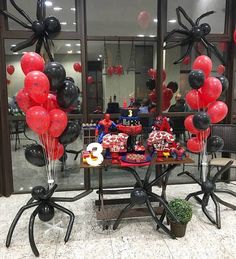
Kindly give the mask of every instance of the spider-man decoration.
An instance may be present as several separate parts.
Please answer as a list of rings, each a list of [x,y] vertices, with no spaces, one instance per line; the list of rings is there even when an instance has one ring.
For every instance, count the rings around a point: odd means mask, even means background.
[[[165,131],[169,133],[172,133],[172,128],[170,127],[169,118],[168,118],[164,116],[157,116],[153,126],[153,128],[152,126],[153,130],[161,131]]]
[[[97,137],[98,135],[98,143],[102,143],[102,141],[104,136],[112,131],[116,130],[116,124],[111,120],[110,119],[110,114],[105,114],[104,119],[100,121],[99,122],[96,128],[96,132],[95,133]]]
[[[17,44],[10,49],[14,52],[16,52],[25,48],[29,47],[33,45],[37,42],[35,50],[36,53],[40,53],[43,44],[50,60],[53,61],[53,57],[50,50],[49,44],[49,40],[54,37],[61,31],[61,27],[60,23],[58,19],[52,16],[48,17],[45,17],[44,0],[37,0],[37,9],[36,14],[37,20],[33,21],[15,2],[14,0],[10,0],[12,6],[27,20],[27,24],[5,10],[0,10],[0,14],[3,14],[7,17],[13,20],[25,28],[30,30],[33,32],[32,36],[28,39]],[[51,41],[52,45],[54,43]]]
[[[225,62],[222,56],[214,44],[210,42],[206,39],[206,36],[211,32],[211,28],[209,24],[205,23],[199,24],[201,20],[205,17],[215,13],[215,11],[210,11],[203,14],[197,18],[195,22],[189,17],[182,7],[178,7],[176,10],[178,23],[183,29],[175,29],[168,33],[164,40],[166,44],[163,49],[168,49],[173,48],[179,46],[188,46],[186,51],[183,56],[178,59],[173,63],[176,64],[181,63],[185,58],[185,57],[189,56],[193,47],[195,42],[196,43],[201,42],[207,51],[207,55],[211,58],[211,50],[221,62],[225,66]],[[178,33],[186,36],[187,37],[181,40],[176,43],[171,43],[170,38],[176,33]],[[186,25],[182,24],[181,18],[181,13],[187,21],[188,21],[191,26],[190,30]]]

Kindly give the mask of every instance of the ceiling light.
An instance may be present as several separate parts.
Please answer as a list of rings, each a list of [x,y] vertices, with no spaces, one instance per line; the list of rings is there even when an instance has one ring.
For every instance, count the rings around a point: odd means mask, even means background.
[[[20,53],[16,52],[13,52],[14,55],[18,55]]]
[[[99,58],[102,58],[102,56],[103,55],[99,54]]]
[[[53,9],[56,11],[61,11],[63,9],[60,7],[54,7]]]
[[[176,23],[176,20],[174,19],[172,19],[167,22],[171,23]]]
[[[151,35],[153,34],[150,35],[148,36],[152,38],[155,37],[155,35]]]
[[[98,58],[97,57],[97,61],[100,61],[102,59]]]
[[[60,22],[61,25],[67,25],[67,22]]]
[[[67,52],[68,54],[72,54],[74,52],[72,50],[68,50]]]
[[[72,7],[74,8],[70,8],[71,11],[76,11],[76,8]]]
[[[23,191],[25,189],[22,187],[18,190]]]
[[[76,25],[76,22],[73,22],[73,25]]]
[[[76,51],[76,53],[81,54],[81,53],[80,49],[79,51]]]
[[[159,21],[157,20],[159,19],[155,18],[154,17],[153,22],[157,23]]]
[[[45,1],[45,5],[48,7],[52,6],[52,2],[50,1]]]
[[[138,34],[137,37],[144,37],[146,35],[140,34]]]
[[[64,45],[67,47],[71,47],[71,45],[72,44],[68,43]]]
[[[79,43],[74,44],[77,46],[78,46],[82,45]]]

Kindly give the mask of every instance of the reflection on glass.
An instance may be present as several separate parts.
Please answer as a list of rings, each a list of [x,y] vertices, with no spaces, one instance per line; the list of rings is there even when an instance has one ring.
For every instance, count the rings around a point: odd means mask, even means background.
[[[143,37],[143,36],[154,37],[156,34],[157,20],[157,0],[142,0],[136,1],[128,0],[98,0],[100,1],[92,0],[86,0],[87,18],[87,23],[88,35],[99,36],[134,36]]]
[[[62,0],[59,0],[55,1],[43,1],[45,5],[46,13],[46,17],[49,16],[53,16],[60,20],[61,26],[61,31],[76,31],[75,8],[75,1],[73,0],[67,0],[66,2]],[[37,20],[36,15],[37,5],[37,1],[30,1],[30,5],[28,0],[23,0],[19,1],[16,1],[17,5],[26,12],[33,21]],[[23,18],[16,10],[11,4],[9,0],[7,0],[7,8],[8,12],[9,12],[21,20],[27,23],[29,22]],[[20,25],[12,20],[8,19],[8,26],[10,30],[25,30],[25,28]]]
[[[226,0],[217,0],[213,1],[207,0],[168,0],[167,19],[167,31],[170,31],[176,28],[181,28],[178,24],[176,13],[176,9],[179,5],[185,10],[189,17],[195,21],[200,15],[209,11],[215,11],[216,13],[206,17],[202,19],[202,23],[209,23],[211,27],[211,33],[224,33],[225,17],[225,12]],[[191,26],[182,15],[181,17],[183,24],[190,28]]]
[[[88,42],[88,75],[93,77],[93,83],[87,85],[88,104],[89,112],[94,113],[108,112],[111,113],[119,113],[119,107],[122,107],[125,102],[128,106],[133,99],[135,99],[135,105],[140,106],[147,106],[148,96],[150,91],[146,85],[146,81],[150,78],[148,74],[148,70],[156,65],[155,44],[150,42],[146,42],[142,43],[138,42],[120,42],[110,41],[102,42]],[[142,112],[145,113],[145,107]]]

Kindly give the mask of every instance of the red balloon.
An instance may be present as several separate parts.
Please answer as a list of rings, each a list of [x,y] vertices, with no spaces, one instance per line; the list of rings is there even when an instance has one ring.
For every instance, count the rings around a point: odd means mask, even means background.
[[[68,122],[67,116],[65,112],[59,109],[54,109],[49,112],[51,123],[48,131],[51,136],[54,137],[58,137],[62,134],[66,127]]]
[[[25,113],[27,112],[27,110],[33,106],[38,105],[38,104],[33,101],[29,96],[28,93],[25,92],[24,89],[20,89],[16,96],[16,101],[20,109]]]
[[[7,72],[10,76],[11,75],[14,73],[15,69],[16,68],[12,65],[8,65],[7,68]]]
[[[154,89],[149,95],[149,99],[154,103],[156,103],[157,99],[156,91]]]
[[[186,56],[183,60],[182,62],[184,65],[188,65],[190,63],[191,59],[191,57],[190,56]]]
[[[137,22],[142,29],[147,29],[149,26],[151,19],[151,18],[150,14],[146,11],[141,11],[138,16],[137,18]]]
[[[111,66],[110,65],[107,69],[107,74],[110,76],[112,76],[114,72],[114,68]]]
[[[62,144],[58,143],[58,144],[54,150],[51,149],[47,150],[48,155],[49,159],[53,160],[57,160],[61,158],[63,156],[64,152],[64,146]]]
[[[34,52],[26,52],[22,57],[20,63],[21,61],[21,67],[24,74],[27,75],[29,72],[34,71],[39,71],[43,72],[44,68],[44,63],[45,65],[44,59],[38,54]]]
[[[217,68],[217,73],[221,75],[225,72],[225,66],[223,65],[219,65]]]
[[[203,86],[201,87],[199,91],[201,92],[202,100],[205,105],[207,105],[213,101],[214,101],[221,95],[222,89],[222,85],[219,79],[218,79],[214,77],[208,77],[205,81]]]
[[[92,76],[88,76],[87,78],[87,82],[88,84],[92,84],[94,81],[93,77]]]
[[[173,95],[173,94],[172,90],[168,88],[164,88],[162,93],[163,95],[163,100],[166,101],[170,101],[172,99]]]
[[[233,36],[234,42],[235,44],[236,42],[236,30],[235,28]]]
[[[223,120],[226,116],[228,112],[228,108],[226,104],[224,102],[220,101],[216,101],[210,104],[209,104],[207,112],[210,118],[212,124],[213,123],[217,123]]]
[[[153,79],[155,79],[157,74],[155,69],[151,68],[149,69],[148,70],[148,75]]]
[[[81,73],[82,71],[82,67],[80,63],[78,62],[76,63],[74,63],[73,67],[75,71]]]
[[[202,96],[200,92],[198,90],[194,89],[192,90],[191,90],[186,94],[185,98],[186,102],[189,106],[190,108],[194,110],[199,110],[197,109],[203,108]]]
[[[212,68],[212,63],[211,59],[207,56],[206,55],[203,55],[199,56],[195,59],[193,64],[192,69],[201,70],[204,72],[206,78],[210,75]]]
[[[35,106],[30,108],[29,108],[26,113],[26,121],[28,125],[32,130],[38,134],[43,134],[47,132],[49,128],[50,124],[50,117],[48,113],[43,107],[39,106]]]
[[[209,128],[205,129],[207,130],[201,131],[197,134],[198,139],[201,140],[207,139],[209,137],[210,133],[211,132],[210,127]]]
[[[46,75],[43,73],[39,71],[34,71],[30,72],[26,75],[24,83],[25,87],[25,90],[29,95],[35,102],[40,104],[44,103],[47,99],[48,93],[49,93],[50,85],[49,81]]]
[[[120,76],[122,73],[123,75],[123,66],[122,65],[118,65],[118,67],[117,65],[115,70],[116,74]]]
[[[202,141],[201,141],[196,137],[192,137],[194,138],[190,138],[187,142],[187,149],[192,152],[195,153],[200,153],[203,149],[204,145]]]
[[[56,97],[54,94],[48,94],[47,99],[43,104],[42,107],[44,107],[48,112],[54,109],[55,109],[59,108]]]
[[[186,118],[184,122],[184,125],[187,131],[189,131],[189,132],[197,135],[199,132],[194,126],[193,123],[193,116],[195,115],[190,115],[187,117]]]
[[[46,149],[47,150],[55,150],[57,145],[58,145],[59,141],[58,139],[51,136],[50,134],[46,133],[44,134],[43,134],[39,136],[40,140]]]
[[[169,100],[164,101],[163,99],[162,106],[162,111],[164,111],[168,109],[171,104]]]

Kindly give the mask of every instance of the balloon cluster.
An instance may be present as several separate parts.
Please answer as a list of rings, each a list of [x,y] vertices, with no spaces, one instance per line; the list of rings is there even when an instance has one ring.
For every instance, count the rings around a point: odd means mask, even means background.
[[[107,69],[107,73],[109,76],[118,75],[120,76],[121,75],[124,73],[124,70],[122,65],[118,65],[116,66],[109,66]]]
[[[187,145],[188,149],[192,152],[197,153],[203,151],[204,146],[204,142],[210,134],[210,129],[209,127],[211,123],[217,123],[223,120],[226,116],[228,112],[228,107],[224,102],[216,100],[220,97],[222,92],[226,91],[228,87],[228,82],[227,78],[222,75],[218,77],[214,77],[210,75],[212,68],[212,62],[210,58],[204,55],[201,55],[195,59],[194,64],[193,62],[192,70],[189,74],[189,84],[193,89],[187,93],[186,97],[186,101],[190,108],[199,111],[194,115],[188,116],[185,120],[185,128],[191,133],[196,135],[196,137],[193,137],[188,140]]]
[[[37,166],[43,166],[51,163],[51,161],[60,159],[64,153],[64,146],[74,141],[78,136],[80,129],[78,124],[74,122],[68,122],[66,111],[70,110],[78,96],[78,88],[75,86],[72,78],[66,76],[65,68],[59,62],[50,62],[45,65],[43,58],[38,54],[33,52],[29,52],[24,54],[21,60],[21,68],[25,75],[24,88],[17,93],[16,100],[21,110],[26,113],[26,121],[28,125],[38,136],[43,146],[34,144],[27,146],[25,153],[26,160]]]

